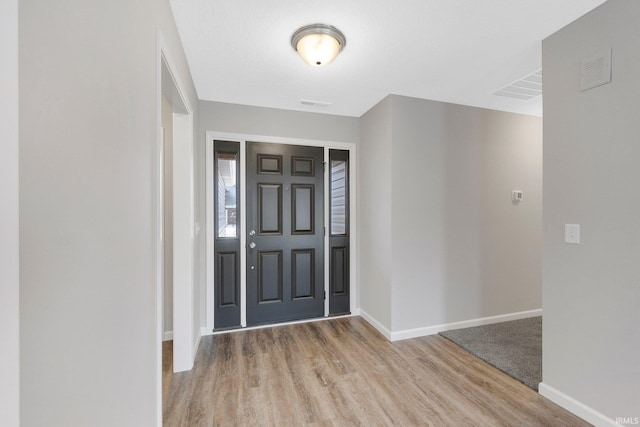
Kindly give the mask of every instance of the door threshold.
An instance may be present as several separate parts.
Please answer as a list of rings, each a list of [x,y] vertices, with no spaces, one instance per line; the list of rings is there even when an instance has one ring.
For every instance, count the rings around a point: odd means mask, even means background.
[[[277,327],[297,324],[308,323],[330,320],[341,318],[353,317],[354,315],[350,314],[334,315],[329,315],[328,317],[324,317],[304,319],[277,323],[266,324],[244,327],[233,327],[219,328],[212,330],[211,335],[219,335],[244,331]]]

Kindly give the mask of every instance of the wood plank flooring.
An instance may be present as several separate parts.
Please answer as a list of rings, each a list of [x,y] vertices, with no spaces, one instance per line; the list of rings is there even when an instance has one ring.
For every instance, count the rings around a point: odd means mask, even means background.
[[[171,342],[165,343],[163,350],[163,408],[164,426],[358,426],[585,426],[589,424],[569,413],[520,383],[440,336],[430,336],[391,343],[359,316],[203,337],[192,372],[172,373]]]

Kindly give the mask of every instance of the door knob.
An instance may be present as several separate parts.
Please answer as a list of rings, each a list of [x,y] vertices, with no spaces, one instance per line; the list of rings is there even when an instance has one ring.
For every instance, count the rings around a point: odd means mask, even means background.
[[[253,249],[256,247],[256,243],[254,242],[250,242],[249,245],[250,248]]]
[[[250,236],[254,236],[256,233],[256,231],[252,229],[253,230],[250,230],[249,234]]]

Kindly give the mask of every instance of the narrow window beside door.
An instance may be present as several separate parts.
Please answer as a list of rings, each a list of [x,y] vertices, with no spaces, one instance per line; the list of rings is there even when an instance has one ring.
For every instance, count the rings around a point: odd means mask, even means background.
[[[330,162],[331,166],[330,174],[331,178],[330,197],[331,195],[331,235],[346,235],[346,223],[347,193],[346,189],[347,181],[347,160],[336,160],[332,159]]]
[[[237,237],[237,209],[236,205],[237,195],[237,183],[236,179],[237,175],[237,153],[222,153],[218,152],[216,160],[217,177],[218,179],[217,185],[218,209],[217,213],[218,225],[218,237]]]
[[[240,326],[241,320],[240,279],[240,231],[238,226],[240,217],[239,206],[239,176],[240,146],[238,142],[222,141],[214,141],[214,204],[213,208],[215,229],[214,240],[214,325],[215,329]]]
[[[349,152],[345,150],[329,150],[329,162],[330,166],[329,173],[330,190],[329,199],[330,203],[329,266],[330,271],[329,284],[330,291],[329,298],[329,313],[333,315],[350,313],[350,297],[349,248],[350,244],[349,229]]]

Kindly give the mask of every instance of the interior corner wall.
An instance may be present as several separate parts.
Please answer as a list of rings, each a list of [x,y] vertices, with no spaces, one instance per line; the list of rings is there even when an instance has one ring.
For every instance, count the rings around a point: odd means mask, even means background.
[[[18,0],[0,2],[0,56],[3,62],[0,68],[0,137],[0,204],[0,336],[2,340],[0,347],[0,425],[8,427],[18,427],[20,423],[19,380],[20,365],[19,356],[19,234],[18,152],[19,148],[18,123]]]
[[[390,225],[392,268],[392,331],[397,332],[537,309],[541,308],[541,256],[542,140],[541,119],[536,117],[393,95],[391,99],[392,124],[390,165],[381,169],[390,170],[392,219]],[[512,203],[511,190],[523,190],[524,201]]]
[[[635,186],[640,180],[640,156],[638,106],[640,95],[640,2],[633,0],[610,0],[543,41],[544,91],[544,171],[543,284],[543,383],[612,420],[618,417],[640,417],[640,368],[638,362],[640,351],[640,309],[640,220],[640,197]],[[612,48],[612,82],[583,92],[579,87],[580,61]],[[568,223],[581,224],[581,244],[564,244],[564,225]]]
[[[157,64],[157,28],[161,31],[177,66],[176,75],[192,100],[197,100],[168,1],[160,0],[92,2],[72,1],[23,0],[19,2],[19,55],[20,77],[19,95],[20,275],[20,369],[21,426],[154,426],[160,424],[160,376],[157,313],[155,198],[156,179],[155,160],[158,133]]]
[[[392,192],[392,143],[391,98],[389,95],[360,118],[360,129],[361,139],[358,151],[359,156],[357,200],[358,206],[358,216],[357,220],[359,240],[358,245],[359,260],[360,308],[363,316],[378,323],[378,327],[391,333],[391,307],[392,255],[391,246],[392,222]]]

